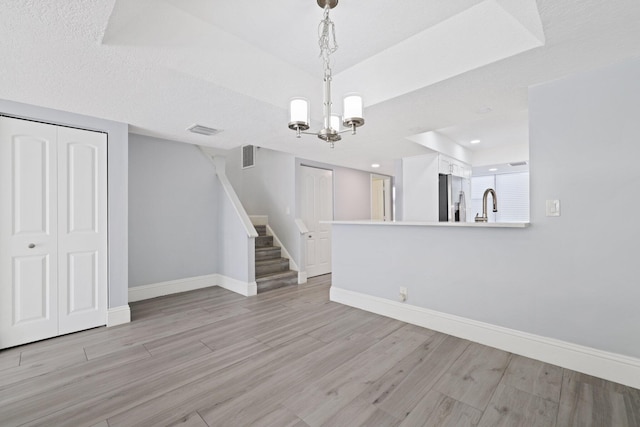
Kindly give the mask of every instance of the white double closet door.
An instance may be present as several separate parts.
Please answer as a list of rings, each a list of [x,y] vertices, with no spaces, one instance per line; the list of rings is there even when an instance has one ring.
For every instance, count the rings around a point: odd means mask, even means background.
[[[107,296],[107,135],[102,133],[0,116],[0,348],[4,348],[106,324]]]

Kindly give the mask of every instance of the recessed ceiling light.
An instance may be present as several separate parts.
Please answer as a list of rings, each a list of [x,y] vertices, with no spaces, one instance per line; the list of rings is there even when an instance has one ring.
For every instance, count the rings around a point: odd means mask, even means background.
[[[475,140],[471,140],[470,143],[473,144],[477,144],[481,142],[481,140],[477,139],[473,139]]]
[[[490,168],[489,171],[493,172],[499,170],[496,168]]]
[[[370,166],[373,168],[379,168],[380,166],[380,164],[374,163]]]

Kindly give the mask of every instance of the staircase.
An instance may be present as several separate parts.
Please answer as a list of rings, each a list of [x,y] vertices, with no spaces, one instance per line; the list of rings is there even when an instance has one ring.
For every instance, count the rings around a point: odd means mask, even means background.
[[[281,257],[281,248],[273,245],[273,236],[266,236],[266,225],[254,225],[255,228],[259,235],[255,240],[255,275],[257,286],[257,292],[259,293],[274,289],[298,284],[298,272],[289,270],[289,260]]]

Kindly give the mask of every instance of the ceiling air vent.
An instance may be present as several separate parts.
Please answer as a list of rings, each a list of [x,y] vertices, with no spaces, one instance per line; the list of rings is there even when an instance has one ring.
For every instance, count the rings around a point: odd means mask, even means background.
[[[252,167],[255,165],[255,146],[251,145],[244,145],[246,146],[242,146],[242,168],[244,169]]]
[[[519,166],[523,166],[527,165],[527,163],[526,161],[523,161],[519,162],[509,163],[510,166],[514,167]]]
[[[221,132],[220,130],[201,125],[197,124],[194,124],[185,129],[193,133],[209,136]]]

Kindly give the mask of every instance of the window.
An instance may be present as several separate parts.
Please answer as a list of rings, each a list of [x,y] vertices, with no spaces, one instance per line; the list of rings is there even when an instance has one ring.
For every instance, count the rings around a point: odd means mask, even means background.
[[[488,188],[492,188],[496,191],[498,202],[498,212],[493,214],[491,196],[488,196],[487,211],[488,220],[491,222],[529,222],[529,172],[522,172],[520,173],[514,173],[471,177],[471,207],[472,217],[468,219],[472,221],[477,212],[482,216],[482,202],[484,191]]]

